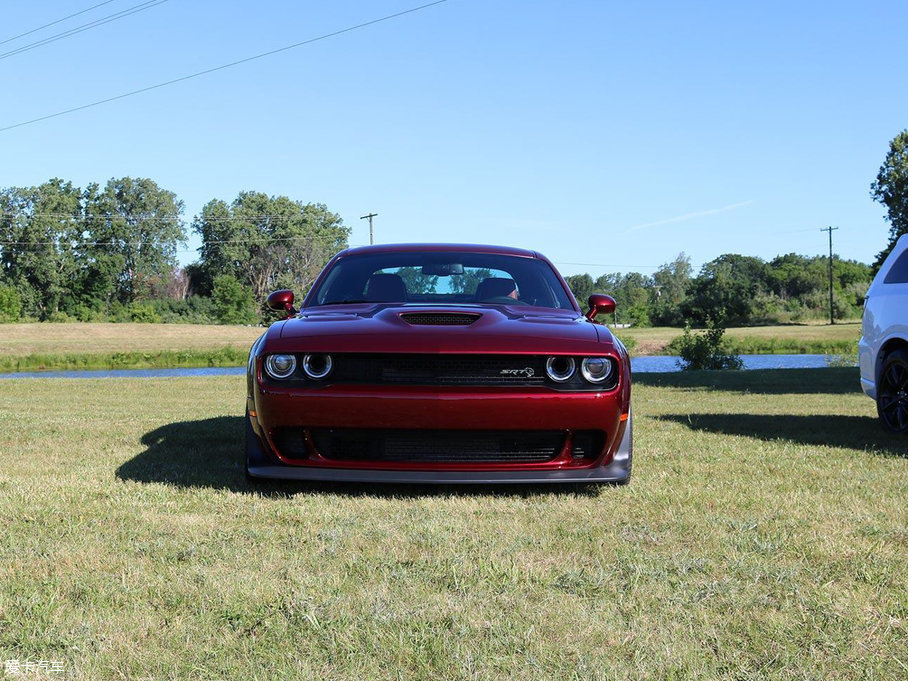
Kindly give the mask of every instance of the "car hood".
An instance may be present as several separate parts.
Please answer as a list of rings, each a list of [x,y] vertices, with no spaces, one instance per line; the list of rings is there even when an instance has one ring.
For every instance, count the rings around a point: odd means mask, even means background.
[[[613,348],[612,336],[605,327],[591,323],[575,311],[519,306],[442,306],[383,304],[356,304],[303,309],[299,315],[277,325],[269,333],[269,350],[274,351],[306,350],[316,352],[419,352],[514,353],[556,352],[568,354],[607,351]],[[434,315],[474,315],[476,320],[467,325],[409,323],[406,319],[411,314]]]

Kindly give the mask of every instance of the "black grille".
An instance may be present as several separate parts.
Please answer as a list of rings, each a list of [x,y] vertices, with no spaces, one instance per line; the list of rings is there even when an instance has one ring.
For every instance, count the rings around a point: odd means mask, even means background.
[[[280,454],[288,458],[299,459],[304,458],[308,455],[305,442],[303,429],[299,428],[277,428],[273,434],[273,440]]]
[[[312,429],[311,434],[316,448],[325,458],[348,461],[401,462],[528,463],[542,463],[557,456],[564,444],[565,436],[562,431],[474,431],[343,429]]]
[[[545,358],[536,356],[444,355],[336,355],[335,366],[330,379],[334,382],[449,385],[545,385]]]
[[[482,315],[476,314],[454,313],[405,313],[400,315],[401,319],[412,325],[431,325],[436,326],[459,325],[464,326],[469,325],[476,321]]]

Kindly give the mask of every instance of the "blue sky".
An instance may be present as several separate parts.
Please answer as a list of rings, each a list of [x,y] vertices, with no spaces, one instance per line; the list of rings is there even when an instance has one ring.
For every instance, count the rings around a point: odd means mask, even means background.
[[[120,176],[150,177],[185,201],[187,222],[213,197],[230,201],[243,189],[324,203],[352,228],[351,244],[368,243],[368,223],[358,217],[375,211],[376,241],[467,241],[540,249],[565,273],[650,272],[685,251],[697,267],[725,252],[770,258],[783,253],[823,254],[829,245],[820,228],[833,224],[836,253],[869,263],[888,241],[883,207],[869,199],[869,189],[893,137],[908,125],[904,27],[908,22],[907,2],[627,2],[449,0],[439,5],[165,88],[0,133],[0,186],[28,186],[59,176],[82,186]],[[53,27],[0,45],[0,128],[156,84],[418,6],[421,0],[241,1],[171,0],[103,26],[22,53],[2,56],[10,50],[139,4],[140,0],[117,0]],[[90,0],[5,4],[0,41],[96,4]],[[194,260],[199,241],[193,238],[180,260]]]

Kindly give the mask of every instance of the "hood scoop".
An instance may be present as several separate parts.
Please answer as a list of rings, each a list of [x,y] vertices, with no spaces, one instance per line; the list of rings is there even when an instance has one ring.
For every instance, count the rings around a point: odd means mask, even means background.
[[[413,312],[400,314],[400,318],[407,323],[411,325],[438,326],[467,326],[478,320],[483,315],[468,313],[428,312]]]

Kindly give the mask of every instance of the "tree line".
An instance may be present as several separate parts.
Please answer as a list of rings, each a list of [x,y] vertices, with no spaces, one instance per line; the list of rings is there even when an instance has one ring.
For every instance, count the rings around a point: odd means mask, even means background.
[[[188,232],[182,200],[150,179],[125,177],[82,188],[57,178],[35,187],[0,188],[0,321],[105,321],[258,323],[262,318],[261,302],[270,290],[285,287],[306,289],[332,254],[346,247],[350,229],[323,204],[303,202],[257,192],[242,192],[231,202],[213,198],[188,225],[202,240],[199,260],[184,268],[178,267],[177,250],[186,244]]]
[[[347,246],[350,230],[325,205],[245,190],[231,201],[211,199],[188,225],[202,242],[197,262],[179,268],[177,250],[186,244],[188,232],[182,200],[150,179],[125,177],[81,188],[61,179],[52,179],[38,186],[0,188],[0,321],[108,321],[257,323],[266,319],[262,304],[268,292],[283,287],[305,292],[330,257]],[[828,261],[824,256],[781,255],[768,262],[752,256],[725,254],[705,264],[695,277],[689,258],[683,253],[648,276],[636,272],[604,274],[595,279],[588,273],[566,278],[581,304],[594,292],[610,293],[618,303],[617,322],[641,325],[708,325],[710,320],[732,325],[780,323],[829,318]],[[891,140],[886,158],[870,188],[870,197],[886,207],[891,237],[873,265],[833,258],[833,315],[839,319],[859,317],[864,295],[873,275],[901,235],[908,233],[908,129]]]
[[[616,318],[618,322],[641,326],[682,326],[689,323],[695,326],[707,326],[710,320],[733,326],[788,323],[829,318],[829,259],[822,256],[809,257],[792,253],[776,257],[768,262],[756,257],[736,254],[725,254],[705,264],[695,277],[689,258],[682,252],[670,263],[664,264],[649,276],[635,272],[605,274],[594,280],[590,274],[573,275],[565,279],[581,303],[593,292],[604,292],[613,296],[617,303]],[[872,267],[855,261],[833,257],[833,313],[837,320],[860,317],[864,296],[872,279]]]
[[[177,266],[177,250],[186,243],[188,232],[180,199],[148,178],[123,178],[81,188],[56,178],[35,187],[0,189],[0,320],[259,323],[268,317],[261,303],[272,289],[287,288],[305,292],[329,258],[347,245],[349,230],[326,206],[252,191],[241,192],[232,202],[214,198],[192,219],[189,228],[201,238],[198,261],[182,268]],[[704,265],[695,277],[689,259],[684,253],[649,276],[635,272],[603,274],[594,280],[589,273],[566,278],[581,304],[595,291],[610,293],[618,303],[617,321],[637,325],[705,325],[711,317],[731,326],[828,318],[828,266],[826,258],[787,254],[767,262],[752,256],[725,254]],[[833,263],[835,317],[856,318],[872,275],[871,266],[836,258]]]
[[[693,276],[690,260],[682,252],[673,262],[663,265],[651,277],[636,273],[602,275],[595,280],[588,274],[569,276],[567,282],[581,303],[593,292],[607,292],[617,299],[618,321],[639,325],[681,326],[688,323],[705,327],[716,321],[730,325],[782,323],[829,318],[829,263],[825,256],[780,255],[767,263],[759,258],[735,254],[725,254],[703,265],[697,276]],[[832,315],[839,319],[860,317],[865,293],[872,279],[899,238],[908,233],[908,130],[903,130],[890,141],[888,151],[875,179],[870,186],[870,197],[885,207],[890,230],[888,242],[872,266],[835,257],[832,263]]]

